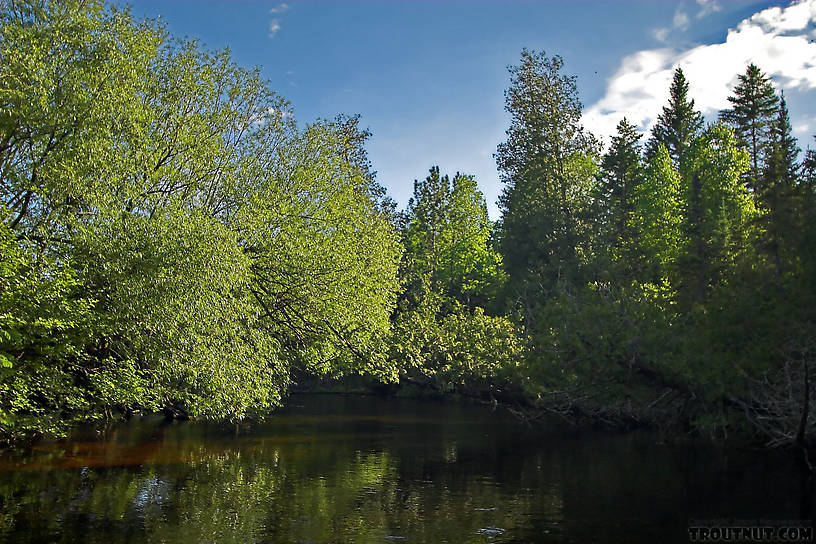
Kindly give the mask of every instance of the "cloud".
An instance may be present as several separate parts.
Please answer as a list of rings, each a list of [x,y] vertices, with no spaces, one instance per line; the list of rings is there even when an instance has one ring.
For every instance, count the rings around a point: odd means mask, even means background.
[[[652,30],[652,36],[658,41],[664,43],[666,42],[672,29],[683,31],[687,30],[690,20],[687,14],[678,7],[675,11],[672,22],[672,28],[666,27],[659,27]],[[708,2],[711,0],[698,0],[698,2]]]
[[[673,26],[679,29],[684,30],[688,27],[689,23],[689,17],[682,11],[678,8],[675,12],[673,19]]]
[[[812,115],[808,116],[805,116],[793,125],[793,132],[806,135],[807,139],[806,145],[811,145],[813,141],[811,137],[816,129],[816,115]]]
[[[811,131],[813,127],[810,122],[804,122],[799,124],[797,124],[794,128],[793,126],[793,130],[797,132],[804,133],[811,132]]]
[[[273,38],[281,28],[280,20],[277,16],[282,14],[289,10],[289,5],[285,3],[281,3],[276,6],[270,9],[270,14],[275,15],[277,17],[272,18],[269,23],[269,38]]]
[[[280,23],[278,19],[272,19],[269,24],[269,38],[273,38],[280,29],[281,27]]]
[[[717,0],[697,0],[697,4],[701,6],[701,9],[696,16],[698,19],[706,16],[712,13],[720,11],[721,7]]]
[[[652,33],[653,37],[658,41],[662,42],[666,42],[670,29],[665,27],[661,27],[653,30]]]
[[[778,88],[805,91],[816,89],[816,0],[803,0],[792,4],[785,8],[774,7],[759,12],[730,29],[724,42],[698,46],[684,50],[663,48],[640,51],[623,59],[618,70],[608,81],[605,96],[585,110],[583,122],[591,131],[606,138],[614,134],[616,125],[624,115],[642,130],[649,130],[663,106],[667,103],[670,84],[675,67],[682,67],[690,85],[690,94],[697,108],[705,114],[710,115],[729,106],[727,99],[739,75],[751,61],[771,77]]]

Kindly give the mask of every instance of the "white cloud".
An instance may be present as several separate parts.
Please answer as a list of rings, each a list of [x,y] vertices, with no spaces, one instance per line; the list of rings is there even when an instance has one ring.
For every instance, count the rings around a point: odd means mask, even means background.
[[[289,5],[285,3],[281,3],[276,6],[270,9],[270,14],[275,15],[277,17],[271,19],[269,25],[269,37],[273,38],[281,28],[281,24],[279,19],[277,15],[283,14],[285,12],[289,9]]]
[[[802,0],[782,9],[777,7],[766,9],[740,22],[735,29],[730,29],[724,42],[698,46],[685,50],[664,48],[641,51],[624,58],[617,72],[609,79],[605,96],[587,109],[584,115],[584,123],[591,131],[606,138],[614,134],[616,125],[624,115],[644,131],[650,129],[656,117],[667,102],[670,83],[675,67],[682,67],[690,86],[690,94],[699,110],[709,115],[729,106],[727,99],[739,74],[752,62],[774,79],[776,85],[787,90],[816,90],[816,33],[816,0]]]
[[[816,115],[810,115],[798,120],[793,127],[794,134],[798,134],[803,136],[805,141],[799,145],[811,145],[813,141],[812,139],[814,132],[816,129]]]
[[[666,42],[670,29],[665,27],[661,27],[653,30],[652,34],[655,39],[661,42]]]
[[[666,27],[659,27],[652,30],[651,35],[658,41],[664,43],[666,42],[672,29],[683,31],[687,30],[690,21],[688,15],[678,7],[675,11],[672,23],[672,28]],[[697,0],[699,1],[707,2],[711,0]]]
[[[675,12],[673,19],[673,26],[679,29],[684,30],[688,27],[689,21],[689,17],[682,11],[678,8]]]
[[[697,4],[701,6],[701,9],[696,16],[698,19],[706,16],[712,13],[720,11],[721,7],[717,0],[697,0]]]
[[[276,33],[280,30],[281,26],[279,20],[277,19],[272,19],[269,24],[269,36],[270,38],[274,37]]]

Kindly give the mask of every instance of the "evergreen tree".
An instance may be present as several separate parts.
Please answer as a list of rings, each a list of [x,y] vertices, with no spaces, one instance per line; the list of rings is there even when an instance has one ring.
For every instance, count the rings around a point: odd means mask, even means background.
[[[623,265],[630,272],[641,268],[642,264],[638,249],[638,234],[634,219],[636,200],[635,196],[639,186],[644,180],[645,170],[641,159],[640,140],[641,136],[636,127],[624,119],[617,125],[617,135],[613,137],[610,149],[604,157],[597,188],[599,212],[598,216],[603,232],[601,243],[612,252],[612,258]]]
[[[802,164],[802,179],[803,189],[810,192],[813,195],[816,190],[816,150],[808,148],[805,154],[805,157]]]
[[[763,226],[764,238],[761,247],[767,251],[773,260],[777,274],[783,271],[786,240],[795,234],[798,208],[797,187],[799,179],[799,165],[797,161],[800,150],[793,135],[784,94],[781,96],[775,118],[770,126],[770,142],[766,164],[762,177],[756,184],[755,197],[760,209],[759,223]]]
[[[588,205],[592,180],[596,167],[597,146],[593,139],[584,135],[580,123],[581,109],[574,77],[562,75],[563,60],[559,56],[548,57],[543,54],[523,50],[520,65],[510,67],[511,85],[506,92],[506,109],[511,115],[511,125],[507,132],[507,140],[498,146],[496,157],[502,180],[507,184],[499,202],[504,209],[502,240],[502,249],[511,285],[520,295],[527,283],[548,289],[561,280],[575,280],[579,273],[579,248],[585,241],[587,226],[583,218]]]
[[[450,201],[450,178],[446,175],[441,177],[438,165],[430,169],[429,175],[422,181],[414,180],[414,195],[409,201],[406,213],[407,226],[404,230],[404,243],[407,249],[405,258],[417,260],[408,264],[417,278],[428,275],[434,285],[439,282],[438,272],[442,258],[442,230],[446,226]]]
[[[739,83],[734,89],[734,94],[727,99],[733,105],[732,109],[721,112],[721,119],[733,127],[740,142],[749,152],[751,168],[747,176],[748,187],[754,190],[762,174],[762,168],[769,150],[771,128],[776,117],[778,101],[770,80],[753,62],[748,66],[744,75],[738,75]]]
[[[694,140],[700,133],[703,127],[703,119],[702,114],[694,109],[694,100],[688,97],[689,86],[681,68],[678,67],[675,71],[670,90],[670,97],[669,104],[664,107],[658,118],[647,146],[647,156],[653,156],[661,143],[665,145],[674,164],[678,168],[686,151]]]

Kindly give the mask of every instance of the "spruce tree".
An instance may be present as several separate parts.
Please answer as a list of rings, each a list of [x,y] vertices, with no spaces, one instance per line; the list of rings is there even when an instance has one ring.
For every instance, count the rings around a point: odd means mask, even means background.
[[[637,230],[634,223],[635,197],[639,185],[643,182],[645,171],[641,158],[640,140],[641,136],[636,127],[623,118],[617,127],[617,133],[612,139],[612,143],[602,162],[602,170],[598,181],[597,194],[598,214],[604,233],[601,241],[612,254],[613,259],[621,263],[627,271],[640,269],[637,247]]]
[[[670,90],[670,97],[669,104],[664,107],[658,118],[647,146],[647,156],[651,157],[656,153],[660,142],[666,146],[673,163],[677,167],[694,139],[699,135],[703,127],[703,119],[702,114],[694,109],[694,100],[688,97],[689,86],[682,69],[678,67],[675,71]]]
[[[816,150],[808,148],[805,154],[802,166],[802,178],[803,188],[810,191],[812,193],[816,192]]]
[[[754,190],[762,174],[762,169],[767,159],[770,144],[771,128],[776,117],[778,100],[770,80],[753,62],[748,66],[744,75],[738,75],[739,83],[734,89],[734,94],[727,99],[733,105],[732,109],[721,112],[721,119],[733,127],[740,142],[749,152],[751,166],[746,180],[749,187]]]
[[[782,272],[784,267],[784,255],[788,240],[796,234],[799,203],[797,187],[799,179],[799,165],[797,161],[800,150],[793,135],[785,99],[783,93],[778,105],[776,116],[769,128],[770,141],[768,146],[766,164],[762,176],[756,183],[755,197],[761,212],[759,220],[764,232],[764,239],[761,245],[769,254],[773,261],[777,273]]]

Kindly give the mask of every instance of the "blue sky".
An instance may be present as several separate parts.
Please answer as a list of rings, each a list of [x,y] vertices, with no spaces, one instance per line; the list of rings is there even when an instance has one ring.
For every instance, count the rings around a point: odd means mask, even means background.
[[[357,1],[289,0],[282,2],[248,1],[138,0],[131,3],[135,16],[161,17],[173,35],[197,38],[209,49],[229,48],[240,65],[258,65],[275,90],[291,102],[299,123],[343,113],[358,114],[373,134],[368,150],[379,180],[402,206],[410,198],[414,179],[425,177],[430,166],[438,164],[443,172],[474,173],[486,197],[492,218],[499,216],[495,202],[501,190],[493,155],[509,124],[502,95],[508,83],[507,65],[516,63],[523,47],[563,56],[567,73],[577,76],[587,127],[606,140],[623,114],[647,131],[668,96],[669,81],[675,65],[682,65],[691,84],[691,95],[710,120],[725,106],[730,86],[749,61],[755,61],[786,93],[795,130],[802,147],[810,145],[816,126],[816,2],[762,2],[739,0],[638,1],[412,0]]]

